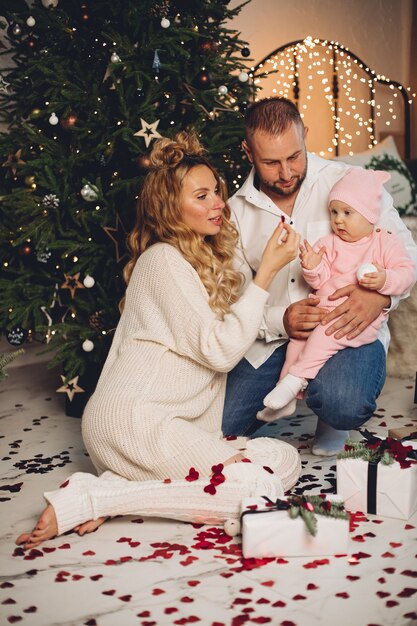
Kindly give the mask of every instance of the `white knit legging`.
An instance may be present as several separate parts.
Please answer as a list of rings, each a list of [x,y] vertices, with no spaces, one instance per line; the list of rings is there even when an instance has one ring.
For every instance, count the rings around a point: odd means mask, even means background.
[[[295,484],[300,474],[301,465],[298,451],[287,443],[265,437],[248,441],[244,455],[252,462],[248,463],[240,462],[226,466],[223,470],[225,481],[215,487],[215,494],[205,492],[203,488],[210,484],[208,476],[192,482],[185,480],[135,482],[128,480],[108,471],[99,477],[85,473],[74,473],[63,488],[44,494],[46,500],[55,508],[59,535],[84,522],[106,516],[125,515],[135,515],[159,517],[202,523],[221,524],[227,519],[239,517],[241,500],[245,497],[265,495],[272,499],[280,497]]]

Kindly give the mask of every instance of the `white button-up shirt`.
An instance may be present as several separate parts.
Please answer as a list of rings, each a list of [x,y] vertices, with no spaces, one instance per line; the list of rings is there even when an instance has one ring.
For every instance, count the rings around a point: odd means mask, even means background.
[[[253,168],[243,186],[228,200],[232,211],[232,218],[240,234],[240,242],[235,265],[245,276],[245,282],[251,280],[258,269],[264,248],[271,234],[278,224],[282,216],[301,236],[301,240],[307,239],[312,246],[318,238],[331,233],[328,205],[329,191],[351,166],[339,161],[330,161],[307,153],[308,162],[307,173],[296,198],[291,217],[285,213],[264,193],[254,186],[255,172]],[[269,288],[270,296],[264,311],[264,315],[258,338],[246,354],[247,360],[256,368],[263,364],[278,346],[282,345],[288,338],[283,322],[284,312],[290,304],[306,298],[311,289],[302,277],[299,259],[297,258],[277,273]],[[417,248],[408,229],[393,206],[392,197],[383,189],[380,217],[376,225],[398,235],[403,241],[412,259],[417,264]],[[387,351],[390,337],[387,323],[383,323],[380,334],[380,339]],[[400,298],[392,297],[390,310],[396,307]]]

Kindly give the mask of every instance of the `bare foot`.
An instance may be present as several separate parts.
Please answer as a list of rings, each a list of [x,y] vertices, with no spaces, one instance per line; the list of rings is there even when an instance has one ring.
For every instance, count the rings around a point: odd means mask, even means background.
[[[58,534],[58,529],[56,515],[52,505],[48,505],[41,514],[35,527],[31,533],[24,533],[17,538],[16,543],[18,545],[23,545],[24,549],[31,549],[43,542],[54,537]]]
[[[75,527],[74,530],[81,536],[85,535],[84,534],[93,532],[106,521],[109,517],[101,517],[95,520],[91,520],[84,523]]]

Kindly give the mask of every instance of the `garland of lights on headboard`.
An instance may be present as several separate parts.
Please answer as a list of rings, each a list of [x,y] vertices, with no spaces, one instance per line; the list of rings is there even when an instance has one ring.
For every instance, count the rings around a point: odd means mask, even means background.
[[[338,156],[341,147],[352,154],[354,135],[367,134],[369,149],[378,143],[376,135],[376,125],[379,117],[383,116],[385,127],[399,123],[396,111],[399,99],[403,104],[404,158],[410,158],[410,111],[412,100],[415,95],[396,81],[392,81],[385,76],[376,73],[348,49],[336,42],[310,37],[283,45],[273,51],[252,69],[253,80],[258,87],[263,87],[263,80],[274,78],[274,85],[270,95],[285,96],[294,101],[303,116],[310,103],[315,85],[320,84],[331,113],[333,127],[331,145],[327,148],[328,156]],[[383,85],[390,90],[388,104],[384,107],[376,101],[376,85]],[[355,84],[366,90],[361,97],[355,96]],[[305,75],[308,84],[305,89],[301,87],[301,74]],[[342,117],[350,124],[349,129],[345,127]]]

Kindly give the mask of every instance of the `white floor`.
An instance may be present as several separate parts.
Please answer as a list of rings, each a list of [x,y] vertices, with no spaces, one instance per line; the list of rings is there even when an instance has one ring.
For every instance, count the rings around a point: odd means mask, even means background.
[[[407,521],[369,516],[350,535],[349,554],[319,558],[303,557],[263,561],[243,560],[239,540],[226,537],[220,528],[149,519],[115,518],[91,535],[81,537],[71,532],[27,553],[14,545],[14,539],[21,532],[31,528],[43,507],[42,492],[58,487],[73,471],[93,471],[82,445],[79,419],[65,416],[63,395],[54,392],[62,384],[56,371],[47,370],[44,357],[35,356],[43,347],[29,346],[27,353],[8,368],[9,378],[0,383],[1,459],[0,505],[1,517],[0,561],[0,624],[87,626],[221,625],[266,624],[286,626],[404,626],[417,624],[417,514]],[[296,416],[264,428],[268,434],[278,436],[298,447],[303,460],[303,474],[295,490],[299,493],[332,493],[335,487],[335,457],[324,459],[312,456],[309,449],[316,419],[304,409]],[[366,427],[380,435],[393,425],[417,424],[417,405],[413,404],[414,380],[389,379],[380,398],[377,412]],[[10,349],[2,345],[0,352]]]

